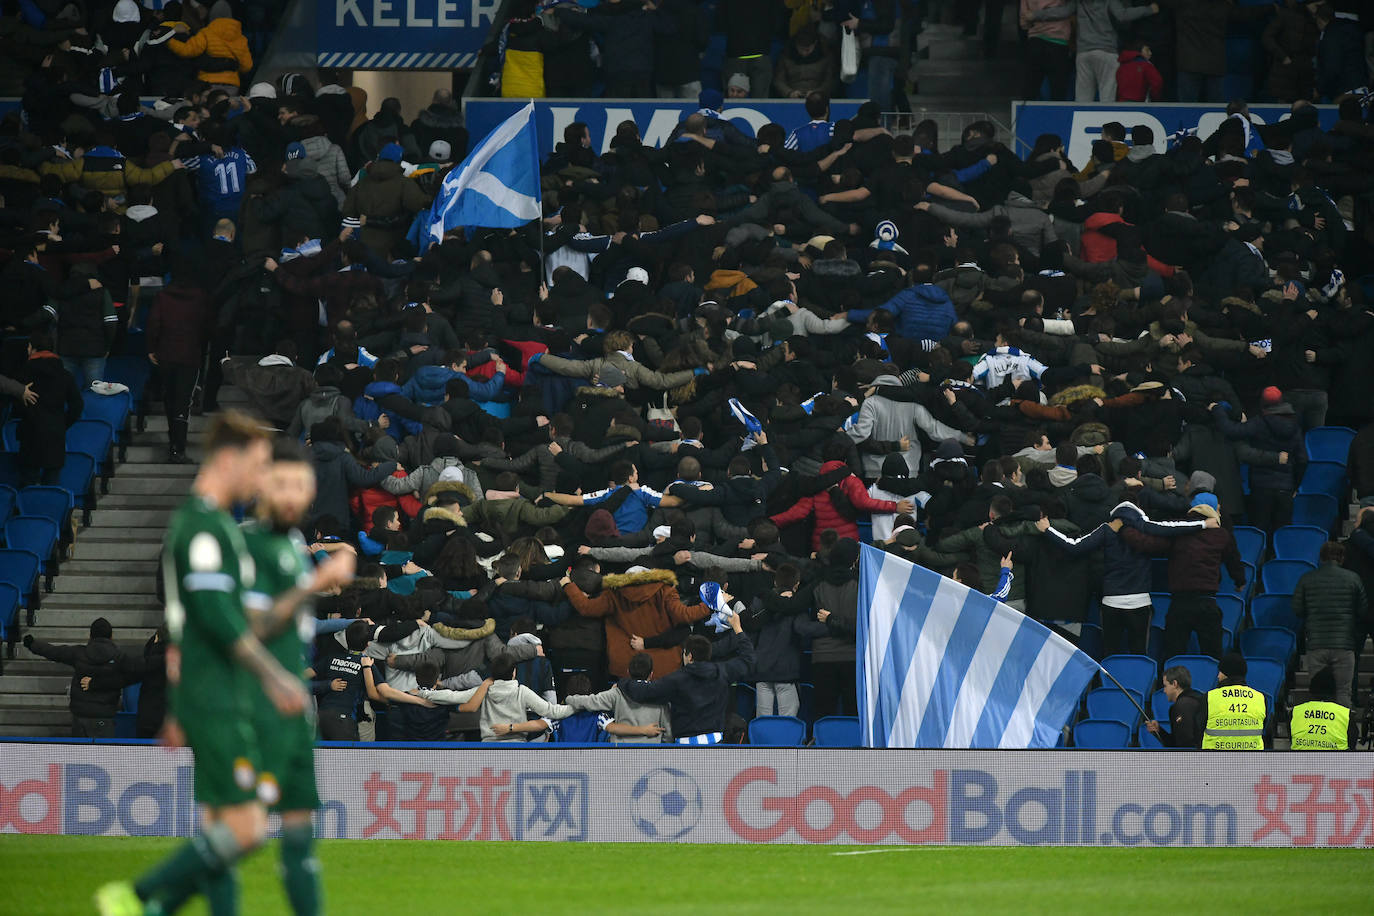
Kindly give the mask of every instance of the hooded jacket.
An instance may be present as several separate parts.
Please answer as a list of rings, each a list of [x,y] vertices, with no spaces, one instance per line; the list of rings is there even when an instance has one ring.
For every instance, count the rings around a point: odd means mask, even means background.
[[[91,638],[86,645],[58,645],[35,639],[28,646],[30,651],[44,658],[73,667],[69,689],[70,709],[73,716],[84,718],[112,718],[117,710],[128,663],[117,645],[110,638]],[[81,682],[86,676],[92,679],[88,688],[82,689]]]
[[[328,515],[345,525],[350,524],[349,496],[352,489],[370,487],[391,475],[396,467],[395,462],[386,462],[373,469],[363,468],[339,442],[313,442],[311,448],[317,483],[317,494],[310,513],[312,519]]]
[[[422,424],[386,407],[378,401],[393,396],[403,397],[401,387],[394,382],[384,381],[373,381],[364,388],[364,393],[355,399],[353,407],[354,413],[358,418],[370,422],[376,422],[383,414],[389,417],[388,433],[399,442],[409,435],[417,435],[421,432]]]
[[[1082,530],[1087,531],[1107,520],[1112,509],[1116,504],[1116,495],[1101,476],[1093,473],[1077,474],[1075,479],[1063,489],[1062,494],[1069,520]]]
[[[342,206],[352,182],[352,172],[348,166],[346,157],[342,149],[325,135],[318,135],[303,138],[299,141],[306,151],[308,158],[316,164],[320,176],[326,180],[338,206]]]
[[[172,39],[167,42],[169,49],[179,57],[191,59],[203,58],[202,68],[197,75],[198,81],[240,87],[240,74],[252,70],[253,58],[239,21],[225,15],[211,21],[202,29],[184,41]]]
[[[324,386],[314,389],[306,399],[301,402],[287,431],[290,436],[303,440],[313,425],[330,417],[337,417],[351,434],[361,436],[369,428],[369,424],[354,415],[351,401],[336,386]]]
[[[147,326],[146,341],[148,352],[156,357],[159,364],[179,366],[198,366],[203,359],[206,335],[211,321],[211,302],[206,292],[198,287],[174,283],[160,291],[154,299]]]
[[[998,204],[983,212],[971,213],[952,209],[939,204],[930,204],[929,213],[947,224],[961,229],[968,228],[985,229],[999,216],[1007,216],[1011,225],[1010,237],[1014,243],[1039,258],[1042,251],[1058,239],[1051,217],[1032,200],[1013,190],[1008,196],[1005,204]]]
[[[852,426],[846,432],[855,443],[868,443],[868,448],[862,451],[865,476],[878,477],[886,453],[897,450],[887,444],[898,444],[903,436],[910,436],[910,448],[901,453],[906,460],[909,476],[914,477],[920,473],[922,450],[916,433],[918,429],[937,442],[949,439],[960,440],[964,433],[937,420],[925,406],[914,402],[892,400],[877,393],[865,399]],[[897,376],[881,375],[874,379],[874,386],[901,387],[901,381]]]
[[[108,354],[117,329],[117,316],[107,291],[102,288],[91,288],[87,277],[74,270],[72,275],[50,303],[55,308],[57,323],[57,349],[62,356],[71,358],[98,357]]]
[[[952,300],[945,290],[933,284],[919,284],[901,291],[877,308],[893,313],[896,319],[896,331],[899,336],[912,340],[943,340],[958,319]],[[865,322],[872,310],[849,310],[848,317],[851,322]]]
[[[1232,420],[1224,407],[1219,404],[1211,411],[1217,426],[1229,439],[1245,441],[1261,451],[1274,452],[1289,452],[1289,463],[1277,466],[1251,466],[1250,488],[1293,491],[1307,460],[1303,432],[1291,404],[1281,402],[1274,406],[1263,409],[1260,415],[1240,424]]]
[[[1138,51],[1126,50],[1119,53],[1118,60],[1116,101],[1140,102],[1158,100],[1163,92],[1163,79],[1158,69]]]
[[[717,647],[726,642],[735,654],[726,661],[697,661],[650,682],[620,681],[619,688],[629,699],[642,703],[667,703],[671,709],[673,734],[677,739],[716,732],[723,732],[730,685],[749,676],[755,660],[753,644],[746,634],[732,634],[728,641],[717,641]],[[655,674],[659,673],[656,663]]]
[[[1169,554],[1168,581],[1170,593],[1215,593],[1220,585],[1220,567],[1225,565],[1234,582],[1244,581],[1244,570],[1238,548],[1230,531],[1225,528],[1206,528],[1203,516],[1191,513],[1184,520],[1159,522],[1149,519],[1139,508],[1124,502],[1113,510],[1113,517],[1121,518],[1125,524],[1145,533],[1173,539]]]
[[[769,518],[781,528],[814,515],[811,541],[813,550],[820,550],[821,534],[828,528],[834,529],[841,538],[860,539],[857,521],[842,514],[835,504],[828,489],[812,496],[804,496],[788,509]],[[857,475],[851,473],[835,485],[842,488],[852,506],[861,512],[897,512],[897,501],[872,499]],[[846,462],[833,460],[823,464],[819,472],[823,476],[846,467]]]
[[[399,163],[383,160],[371,163],[366,173],[348,193],[342,208],[343,215],[348,217],[367,216],[367,222],[361,230],[361,240],[376,253],[386,257],[398,242],[404,239],[413,215],[428,205],[425,194],[415,181],[405,176]]]
[[[679,626],[695,623],[709,616],[709,609],[700,605],[690,607],[683,605],[676,590],[677,576],[669,570],[646,570],[641,572],[603,576],[601,593],[592,599],[573,582],[564,585],[564,593],[580,616],[604,618],[609,671],[614,676],[627,677],[629,660],[634,653],[630,646],[631,636],[642,636],[646,642],[645,650],[653,657],[655,676],[662,677],[679,669],[682,656],[677,644],[653,647],[652,640]],[[675,734],[685,734],[674,727]]]

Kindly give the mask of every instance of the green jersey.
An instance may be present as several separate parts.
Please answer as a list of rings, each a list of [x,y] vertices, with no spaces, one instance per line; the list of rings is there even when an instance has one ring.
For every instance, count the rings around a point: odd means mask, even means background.
[[[255,614],[268,613],[279,596],[297,588],[308,588],[312,578],[307,556],[307,546],[301,533],[294,529],[284,535],[257,522],[249,522],[241,530],[255,569],[255,583],[246,591],[244,601],[250,612]],[[305,653],[314,638],[314,620],[310,602],[305,600],[297,610],[295,626],[283,628],[264,639],[264,645],[278,662],[288,671],[303,678],[306,660]]]
[[[163,569],[166,600],[165,618],[171,640],[180,650],[180,683],[168,693],[172,711],[185,720],[190,710],[203,717],[206,711],[247,714],[256,680],[234,659],[232,646],[250,629],[244,606],[244,593],[254,584],[255,568],[242,534],[231,516],[193,493],[172,516],[163,549]]]

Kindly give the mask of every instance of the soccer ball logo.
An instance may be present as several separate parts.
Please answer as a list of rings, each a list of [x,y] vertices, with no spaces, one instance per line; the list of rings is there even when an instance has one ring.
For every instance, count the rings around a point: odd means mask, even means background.
[[[631,815],[635,825],[642,834],[653,839],[669,840],[681,837],[694,828],[699,820],[703,806],[701,792],[695,781],[684,772],[671,768],[658,768],[644,775],[636,782],[631,793]]]

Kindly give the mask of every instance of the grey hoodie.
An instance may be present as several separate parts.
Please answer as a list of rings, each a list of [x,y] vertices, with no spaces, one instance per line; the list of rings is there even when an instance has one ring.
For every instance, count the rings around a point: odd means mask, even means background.
[[[326,136],[312,136],[300,141],[309,159],[317,164],[319,175],[325,179],[338,205],[342,205],[352,182],[352,173],[348,166],[343,151]]]
[[[1077,7],[1077,51],[1081,53],[1088,51],[1107,51],[1115,55],[1120,49],[1118,27],[1153,14],[1149,6],[1132,7],[1122,0],[1079,0]]]
[[[529,711],[548,720],[564,719],[577,711],[573,706],[549,702],[514,679],[496,681],[489,687],[480,709],[480,729],[482,741],[525,741],[524,735],[516,733],[497,736],[492,729],[495,724],[511,724],[527,721]],[[420,690],[419,695],[436,703],[447,705],[458,705],[471,699],[476,689],[463,691],[439,690]]]
[[[569,706],[578,711],[596,711],[609,713],[614,721],[633,726],[660,725],[665,733],[660,737],[639,736],[611,737],[611,743],[626,743],[645,744],[668,743],[672,741],[670,716],[667,707],[655,704],[638,703],[625,696],[616,685],[607,690],[593,695],[571,696],[566,698]]]

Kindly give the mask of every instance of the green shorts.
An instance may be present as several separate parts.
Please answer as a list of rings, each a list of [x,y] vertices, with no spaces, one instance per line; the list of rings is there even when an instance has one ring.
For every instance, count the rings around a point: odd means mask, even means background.
[[[259,796],[273,811],[290,811],[313,810],[321,806],[316,784],[314,758],[315,730],[314,716],[283,717],[268,709],[258,711],[254,717],[254,728],[262,754],[263,764]]]
[[[194,797],[197,802],[213,808],[237,805],[258,800],[261,760],[257,739],[247,720],[232,713],[206,715],[202,720],[182,722],[188,745],[194,754]]]

